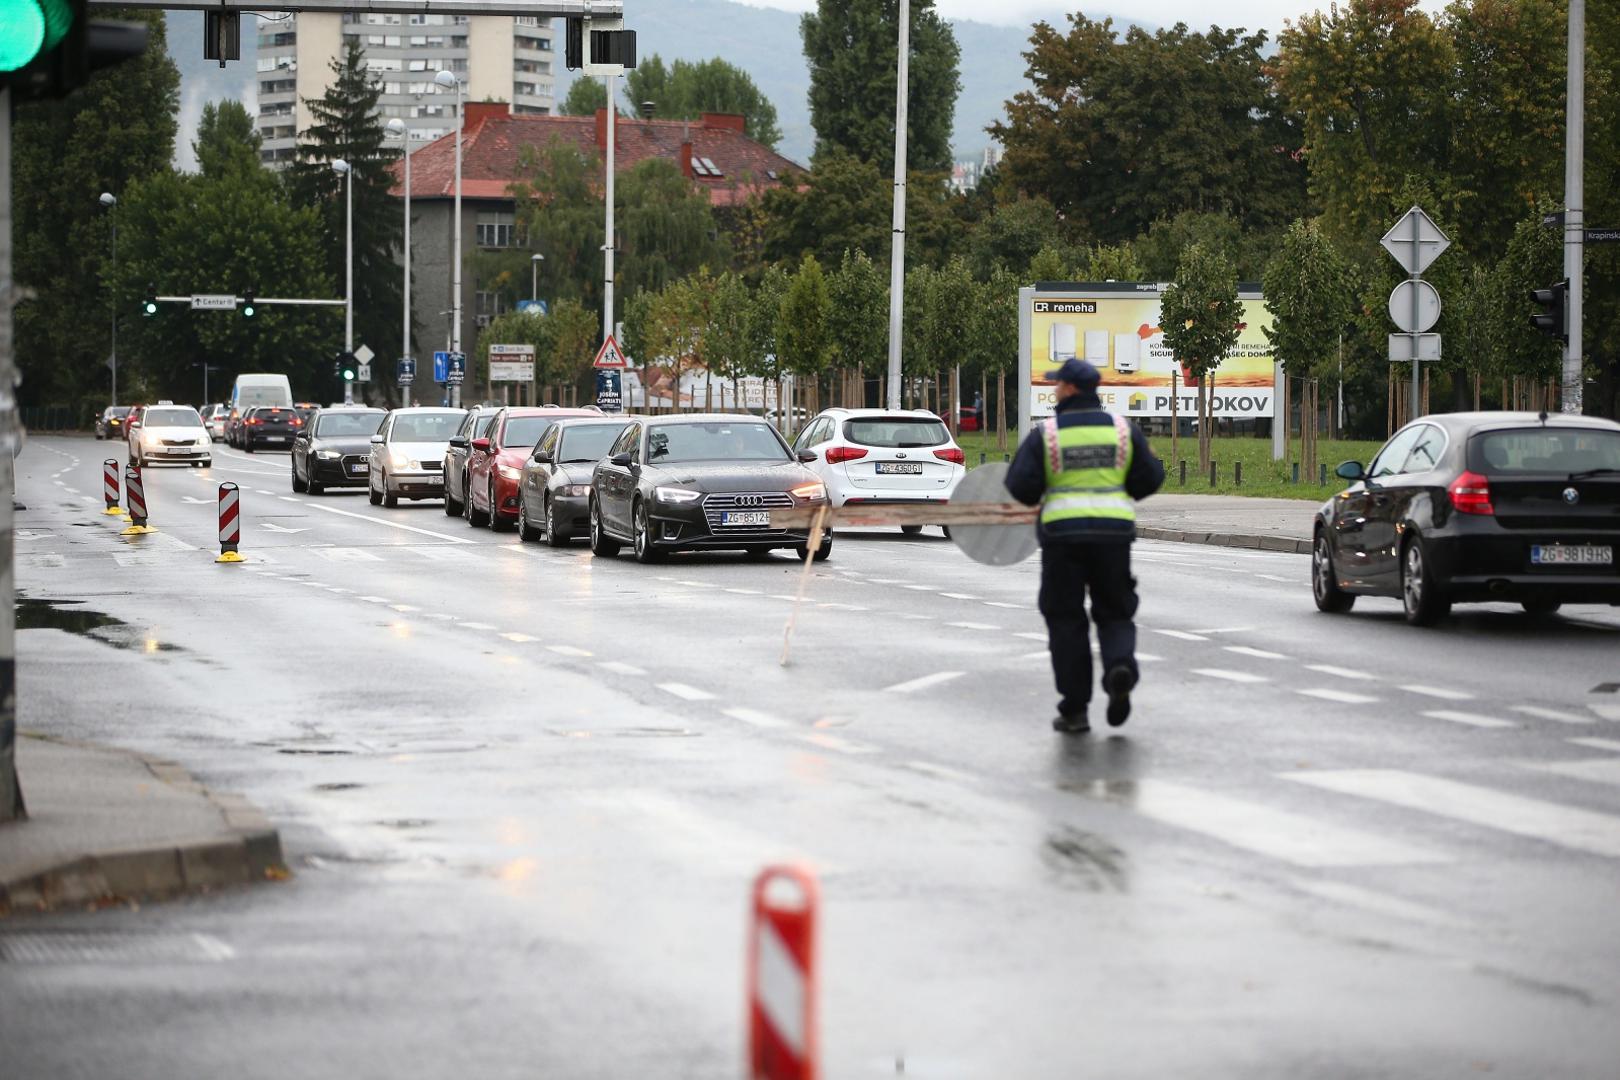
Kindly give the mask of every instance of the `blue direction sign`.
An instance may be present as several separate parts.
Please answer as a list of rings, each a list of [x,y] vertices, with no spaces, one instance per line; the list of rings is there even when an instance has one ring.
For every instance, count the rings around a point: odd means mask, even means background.
[[[435,351],[433,355],[433,378],[434,382],[442,384],[448,381],[448,364],[450,355],[449,351]]]
[[[517,309],[519,313],[545,316],[549,314],[549,309],[547,301],[539,299],[526,299],[517,301]]]
[[[410,357],[403,357],[397,362],[397,381],[400,386],[407,386],[413,384],[415,371],[415,359]]]

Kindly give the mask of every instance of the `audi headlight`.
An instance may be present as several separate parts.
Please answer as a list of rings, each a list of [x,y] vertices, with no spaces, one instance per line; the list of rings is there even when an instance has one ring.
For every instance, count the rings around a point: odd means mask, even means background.
[[[702,492],[673,487],[657,487],[655,491],[656,498],[662,502],[677,504],[688,504],[702,497]]]
[[[316,457],[322,460],[338,460],[341,456],[339,451],[328,449],[321,449],[316,451]]]
[[[565,497],[576,497],[583,498],[589,496],[591,489],[590,484],[570,484],[559,487],[559,494]]]
[[[789,490],[795,498],[805,501],[821,501],[826,499],[827,495],[825,485],[818,481],[799,485]]]
[[[505,465],[498,465],[498,472],[502,478],[512,481],[518,481],[521,477],[521,472],[519,469]]]

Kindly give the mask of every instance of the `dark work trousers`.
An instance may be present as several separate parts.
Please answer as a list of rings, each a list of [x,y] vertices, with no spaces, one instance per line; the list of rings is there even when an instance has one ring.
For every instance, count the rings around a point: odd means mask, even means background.
[[[1134,615],[1139,604],[1130,567],[1131,542],[1110,539],[1079,542],[1046,542],[1042,548],[1042,572],[1039,607],[1047,625],[1060,712],[1068,715],[1083,713],[1092,696],[1092,667],[1085,599],[1089,589],[1092,619],[1097,626],[1103,672],[1123,664],[1136,674]]]

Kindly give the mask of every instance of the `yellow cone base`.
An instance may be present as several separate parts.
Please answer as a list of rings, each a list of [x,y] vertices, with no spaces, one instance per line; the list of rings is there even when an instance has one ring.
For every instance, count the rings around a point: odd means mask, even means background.
[[[124,516],[125,512],[123,509],[117,506],[110,506],[103,510],[103,515],[112,516]]]
[[[216,558],[215,562],[220,564],[229,563],[242,563],[246,561],[238,552],[223,552]]]
[[[150,526],[138,525],[132,525],[122,531],[120,535],[128,536],[135,535],[143,535],[157,531]]]

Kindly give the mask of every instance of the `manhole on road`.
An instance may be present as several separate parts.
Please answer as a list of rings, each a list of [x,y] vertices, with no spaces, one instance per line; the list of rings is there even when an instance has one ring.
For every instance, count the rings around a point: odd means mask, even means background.
[[[0,961],[17,964],[79,964],[219,962],[235,957],[234,949],[217,938],[203,933],[170,934],[98,932],[28,932],[0,936]]]

